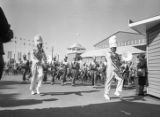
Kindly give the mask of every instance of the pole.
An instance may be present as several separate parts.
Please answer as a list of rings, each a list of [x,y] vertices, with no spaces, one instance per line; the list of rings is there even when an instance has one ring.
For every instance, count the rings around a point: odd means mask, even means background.
[[[52,45],[52,59],[53,61],[53,56],[54,48]]]

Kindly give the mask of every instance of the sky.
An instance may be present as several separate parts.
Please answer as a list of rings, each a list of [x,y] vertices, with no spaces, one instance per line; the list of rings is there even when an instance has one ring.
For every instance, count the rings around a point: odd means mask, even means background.
[[[0,5],[3,9],[5,13],[9,23],[11,24],[11,28],[14,30],[14,36],[20,37],[32,40],[36,34],[41,34],[44,40],[47,44],[48,48],[46,53],[50,54],[52,46],[54,49],[54,54],[59,54],[61,59],[65,56],[67,51],[67,48],[75,43],[79,43],[83,46],[88,50],[92,50],[94,49],[93,45],[106,38],[112,34],[118,31],[135,32],[128,27],[128,20],[131,19],[134,21],[137,21],[156,16],[160,14],[160,0],[0,0]]]

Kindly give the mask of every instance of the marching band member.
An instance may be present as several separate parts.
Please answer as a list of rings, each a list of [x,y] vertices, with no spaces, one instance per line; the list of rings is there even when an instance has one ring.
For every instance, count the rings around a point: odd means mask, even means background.
[[[109,42],[110,52],[106,54],[107,66],[107,70],[105,71],[107,71],[106,75],[107,73],[107,78],[105,84],[104,98],[107,100],[111,100],[110,99],[109,95],[112,81],[113,78],[115,78],[119,81],[118,82],[115,93],[113,93],[117,96],[119,96],[121,91],[122,91],[123,81],[120,71],[120,66],[121,66],[119,57],[117,53],[116,54],[117,45],[116,36],[111,36],[113,37],[109,38]]]
[[[43,41],[41,36],[40,35],[36,35],[34,38],[35,48],[33,49],[32,66],[32,70],[31,68],[32,74],[31,83],[30,88],[32,96],[33,95],[37,93],[37,94],[41,94],[40,93],[39,89],[42,83],[44,74],[43,71],[43,61],[46,65],[47,61],[47,58],[45,53],[43,49]],[[38,80],[38,85],[37,83]]]
[[[63,73],[61,77],[61,85],[63,86],[66,81],[67,71],[68,64],[67,59],[69,58],[65,57],[63,62],[62,63],[62,69]]]
[[[57,62],[56,58],[55,56],[51,62],[51,74],[52,78],[51,80],[51,84],[52,86],[55,82],[55,78],[57,70],[58,64],[58,60]]]
[[[78,78],[79,70],[80,67],[78,62],[77,59],[79,58],[75,57],[74,60],[71,65],[72,67],[72,86],[75,86],[75,83]]]
[[[91,63],[90,64],[90,73],[92,82],[92,86],[96,86],[96,82],[97,78],[98,70],[99,65],[98,64],[96,61],[96,57],[93,57],[93,59]]]
[[[30,70],[29,66],[30,68],[29,63],[29,59],[28,61],[26,55],[23,55],[23,63],[22,67],[24,71],[23,72],[22,81],[23,79],[22,83],[25,83],[26,79],[27,72],[28,74],[29,72],[29,68]]]

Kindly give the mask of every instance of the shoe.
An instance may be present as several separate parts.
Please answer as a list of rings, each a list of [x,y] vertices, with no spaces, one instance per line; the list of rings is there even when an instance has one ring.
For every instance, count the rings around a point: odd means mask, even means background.
[[[107,100],[110,100],[110,97],[106,94],[104,94],[104,98]]]
[[[138,94],[138,96],[145,96],[143,95],[145,94],[142,93]]]
[[[96,85],[93,85],[93,87],[96,87]]]
[[[31,95],[35,95],[36,93],[33,91],[31,91]]]
[[[120,94],[117,90],[114,94],[114,95],[119,96],[120,96]]]
[[[39,93],[40,95],[40,93],[39,89],[36,89],[38,95]]]

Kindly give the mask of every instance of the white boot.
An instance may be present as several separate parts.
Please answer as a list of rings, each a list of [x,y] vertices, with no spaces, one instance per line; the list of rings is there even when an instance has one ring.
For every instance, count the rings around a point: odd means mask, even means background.
[[[31,91],[31,95],[35,95],[36,93],[33,91]]]
[[[117,90],[114,94],[114,95],[119,96],[120,96],[120,94]]]
[[[36,89],[38,95],[39,94],[40,94],[39,88]]]
[[[106,94],[104,94],[104,98],[107,100],[110,100],[110,97]]]

